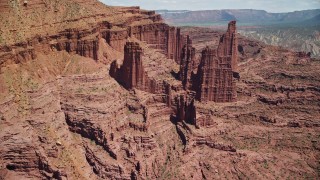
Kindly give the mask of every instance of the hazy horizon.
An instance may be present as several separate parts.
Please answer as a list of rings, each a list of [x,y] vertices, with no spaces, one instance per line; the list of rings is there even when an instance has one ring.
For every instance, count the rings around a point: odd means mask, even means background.
[[[244,9],[210,9],[196,10],[180,9],[182,10],[171,9],[173,10],[169,9],[154,9],[152,10],[159,11],[212,11],[227,10],[252,10],[261,11],[265,11],[269,13],[285,13],[294,12],[305,11],[320,10],[320,8],[313,9],[309,9],[297,10],[293,11],[277,12],[272,12],[262,9],[248,9],[242,8]]]
[[[236,0],[171,0],[173,1],[165,0],[111,0],[99,0],[107,5],[120,6],[139,6],[143,9],[154,10],[190,10],[192,11],[209,10],[238,9],[245,9],[264,10],[271,13],[277,13],[298,11],[320,9],[320,0],[303,0],[305,1],[297,0],[267,0],[263,1],[259,0],[250,0],[246,1]]]

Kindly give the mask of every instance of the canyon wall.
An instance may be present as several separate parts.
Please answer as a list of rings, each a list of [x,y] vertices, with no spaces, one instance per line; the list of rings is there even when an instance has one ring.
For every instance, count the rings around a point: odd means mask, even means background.
[[[30,60],[34,58],[31,51],[37,50],[44,53],[54,49],[60,51],[64,50],[70,53],[76,54],[98,60],[99,40],[101,38],[105,39],[108,44],[117,51],[122,52],[124,46],[128,37],[134,37],[149,44],[153,48],[157,49],[171,59],[173,59],[177,62],[180,62],[180,56],[182,47],[185,42],[185,38],[180,34],[180,30],[174,27],[171,27],[163,23],[149,24],[141,26],[136,26],[119,29],[108,29],[113,26],[106,22],[104,22],[90,30],[68,29],[55,35],[47,36],[39,36],[31,38],[24,42],[19,43],[10,46],[6,45],[0,46],[0,49],[6,50],[0,54],[0,62],[3,63],[9,60],[16,63]],[[38,46],[43,46],[40,48],[34,48]]]
[[[110,30],[106,32],[105,38],[107,43],[116,50],[121,52],[122,51],[124,46],[126,42],[126,40],[129,36],[128,37],[128,33],[127,29],[120,29],[118,30]]]
[[[172,27],[166,24],[162,23],[155,23],[153,24],[147,24],[136,26],[131,27],[130,30],[130,36],[136,38],[141,41],[145,42],[151,46],[152,48],[159,49],[159,51],[166,55],[169,59],[174,59],[178,64],[180,60],[181,50],[183,46],[185,41],[184,39],[185,39],[180,33],[180,28]]]
[[[25,9],[31,9],[26,13],[22,8],[15,12],[25,15],[36,9],[36,15],[42,10],[54,18],[44,21],[39,21],[39,26],[28,31],[38,33],[36,29],[46,32],[11,45],[1,33],[7,28],[3,25],[0,32],[7,45],[0,46],[0,56],[2,60],[0,76],[0,179],[236,179],[240,177],[259,178],[261,174],[272,179],[279,178],[279,174],[273,170],[282,166],[283,179],[294,177],[301,179],[307,177],[317,177],[317,170],[319,144],[318,140],[319,84],[319,62],[308,58],[308,54],[294,54],[281,48],[273,47],[262,48],[255,43],[242,45],[243,52],[248,53],[242,61],[243,80],[239,86],[239,102],[220,104],[214,102],[230,102],[236,100],[235,76],[237,78],[236,62],[234,48],[237,42],[234,23],[230,23],[228,32],[222,38],[219,46],[220,35],[216,34],[216,40],[198,31],[189,35],[197,34],[202,40],[194,38],[192,44],[189,38],[182,36],[178,29],[167,26],[160,22],[160,16],[151,11],[145,11],[138,8],[107,7],[101,10],[97,0],[74,0],[84,5],[59,6],[53,16],[46,7],[47,1],[57,4],[73,2],[73,0],[36,0],[29,3]],[[72,16],[64,24],[54,21],[60,15]],[[90,6],[94,9],[89,13],[96,13],[92,17],[80,11]],[[203,50],[202,59],[195,59],[193,45],[199,53]],[[219,47],[218,49],[204,48],[206,44]],[[99,62],[101,56],[109,56],[103,63]],[[50,31],[55,28],[65,28],[58,31]],[[69,12],[60,7],[71,8]],[[136,28],[138,33],[130,33]],[[87,58],[71,55],[78,54]],[[109,9],[110,15],[104,14]],[[22,32],[18,29],[11,32]],[[9,2],[24,2],[16,0]],[[195,66],[199,64],[198,72]],[[70,24],[75,27],[64,26]]]
[[[11,45],[1,45],[0,64],[7,63],[15,63],[26,62],[36,58],[37,52],[43,53],[47,53],[51,51],[65,51],[71,54],[76,54],[99,61],[101,56],[99,53],[100,49],[100,40],[103,39],[110,47],[119,52],[124,54],[124,60],[122,66],[116,60],[111,64],[110,75],[116,79],[121,85],[127,89],[137,89],[155,94],[163,94],[167,96],[167,106],[177,110],[176,116],[178,121],[185,121],[196,125],[196,115],[194,102],[195,98],[200,101],[230,102],[235,100],[235,83],[232,77],[234,72],[237,72],[237,43],[235,21],[230,22],[227,33],[222,37],[217,51],[204,50],[197,74],[193,74],[195,57],[195,49],[192,45],[192,40],[188,37],[182,35],[180,28],[172,27],[162,22],[161,16],[152,11],[144,11],[137,7],[119,9],[117,16],[119,21],[115,18],[111,20],[104,19],[107,15],[99,14],[95,16],[101,18],[98,22],[86,28],[77,27],[73,28],[69,28],[53,33],[28,37],[26,41],[21,42]],[[174,90],[172,85],[167,81],[148,76],[143,63],[141,46],[137,43],[133,42],[127,42],[129,37],[147,43],[152,48],[165,55],[168,59],[172,59],[180,65],[179,81],[182,81],[182,87],[189,93],[176,93],[179,88]],[[69,24],[80,20],[78,18],[74,20],[68,20]],[[127,16],[122,16],[127,12]],[[85,3],[84,1],[78,2]]]
[[[231,21],[228,25],[228,29],[226,33],[221,36],[217,50],[206,47],[202,52],[200,61],[198,68],[197,73],[192,72],[194,71],[196,62],[195,55],[195,49],[192,45],[192,40],[187,36],[181,52],[180,61],[180,67],[179,78],[185,90],[195,91],[195,98],[200,101],[228,102],[232,102],[236,101],[236,83],[235,78],[237,79],[241,78],[238,72],[238,41],[236,31],[236,21]]]
[[[195,125],[201,125],[206,126],[211,124],[206,117],[201,117],[197,123],[196,108],[194,103],[195,99],[202,101],[227,102],[232,102],[236,101],[236,84],[234,74],[237,74],[237,42],[235,20],[229,23],[227,32],[221,38],[217,49],[213,50],[208,47],[203,50],[199,66],[196,74],[193,72],[195,59],[195,49],[192,45],[192,40],[187,36],[185,37],[175,33],[178,32],[173,28],[169,28],[170,38],[166,39],[166,30],[168,26],[164,26],[157,24],[151,26],[147,25],[134,29],[131,29],[130,35],[149,44],[154,48],[160,50],[161,54],[169,55],[163,50],[169,50],[180,51],[180,56],[175,56],[180,58],[180,66],[179,79],[185,91],[183,93],[173,90],[171,84],[165,81],[159,81],[156,77],[148,78],[148,72],[145,72],[142,57],[142,50],[138,43],[127,42],[124,49],[124,62],[120,66],[116,60],[111,64],[110,75],[114,78],[127,89],[132,89],[134,88],[155,94],[164,94],[167,98],[166,104],[171,108],[175,109],[174,117],[177,122],[186,122]],[[168,39],[173,39],[176,43],[174,48],[170,44],[166,45]],[[179,47],[183,44],[183,48],[177,48]]]
[[[131,7],[127,8],[122,8],[118,9],[116,14],[112,14],[112,10],[108,9],[96,14],[79,18],[75,17],[62,17],[58,16],[57,19],[62,18],[61,20],[53,23],[55,27],[50,33],[44,31],[47,28],[51,28],[47,23],[42,26],[31,24],[36,23],[27,18],[21,20],[26,24],[30,23],[30,27],[27,32],[24,30],[27,26],[19,26],[13,29],[5,29],[10,27],[4,26],[3,33],[7,31],[12,33],[8,33],[10,36],[2,36],[0,33],[0,64],[6,63],[10,64],[14,63],[25,62],[35,58],[35,51],[45,54],[53,50],[62,51],[94,59],[99,61],[99,40],[103,39],[115,50],[122,52],[125,44],[129,37],[134,38],[147,43],[151,47],[157,49],[171,59],[174,59],[178,64],[180,61],[181,50],[185,42],[184,38],[180,33],[180,29],[163,23],[161,16],[153,11],[148,11],[142,10],[138,7]],[[22,3],[16,5],[22,12],[27,13],[33,10],[29,8],[38,8],[43,6],[44,9],[48,8],[47,14],[60,14],[60,11],[53,8],[56,4],[39,2],[39,7],[30,2],[26,8]],[[3,9],[8,17],[12,11],[13,5],[8,2],[1,2],[0,9]],[[2,39],[9,40],[13,33],[25,35],[15,39],[10,39],[13,43],[1,43]],[[78,5],[70,3],[70,8],[77,8],[77,6],[89,3],[91,5],[97,3],[93,1],[83,2],[85,1],[77,1]],[[98,19],[93,23],[88,23],[94,18]],[[66,2],[61,3],[59,6],[63,6]],[[80,25],[86,23],[85,27]],[[99,5],[97,8],[101,8]]]

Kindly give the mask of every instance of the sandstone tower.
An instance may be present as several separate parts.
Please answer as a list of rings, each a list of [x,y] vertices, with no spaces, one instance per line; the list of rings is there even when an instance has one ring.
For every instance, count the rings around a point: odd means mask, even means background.
[[[123,65],[119,68],[116,61],[112,63],[110,71],[110,75],[116,79],[118,81],[127,89],[131,89],[136,88],[142,90],[147,90],[148,78],[144,70],[142,59],[142,49],[137,42],[127,42],[124,47],[124,58]]]
[[[221,37],[219,45],[217,50],[210,49],[209,47],[205,48],[202,52],[202,56],[200,64],[198,68],[197,79],[197,83],[195,87],[197,93],[196,98],[200,101],[230,102],[236,101],[236,83],[234,77],[238,77],[237,66],[238,61],[237,58],[237,48],[236,23],[235,21],[231,21],[228,26],[227,32]]]
[[[182,50],[181,56],[180,69],[180,79],[182,82],[184,90],[185,89],[189,89],[191,86],[191,76],[193,68],[193,62],[195,59],[195,49],[196,48],[192,47],[192,42],[188,35],[187,38],[186,43],[184,46]]]
[[[236,31],[236,21],[231,21],[228,25],[228,29],[226,33],[220,38],[220,42],[218,48],[218,57],[223,58],[228,58],[228,61],[231,60],[231,65],[232,71],[237,73],[238,71],[238,51],[237,49],[238,45],[238,41]]]
[[[145,88],[146,80],[144,68],[142,62],[142,50],[138,43],[131,42],[127,42],[124,48],[124,60],[122,68],[121,66],[122,72],[122,78],[121,78],[124,82],[124,86],[128,89],[136,88],[139,89],[143,89]]]

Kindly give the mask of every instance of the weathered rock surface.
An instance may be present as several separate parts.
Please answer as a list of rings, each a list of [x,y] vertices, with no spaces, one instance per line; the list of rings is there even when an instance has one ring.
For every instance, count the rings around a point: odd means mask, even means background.
[[[176,118],[178,122],[180,122],[184,121],[191,124],[196,125],[196,108],[194,104],[195,102],[194,94],[191,93],[190,95],[190,93],[185,95],[180,95],[180,96],[176,98],[177,104],[177,109]]]
[[[193,63],[195,60],[195,49],[196,48],[192,47],[192,40],[191,40],[188,35],[187,38],[186,43],[182,49],[180,65],[180,79],[182,82],[184,89],[191,89],[192,85],[191,79],[192,75],[192,72],[194,68],[193,65],[194,65]]]
[[[0,49],[3,50],[0,55],[0,64],[5,63],[9,64],[14,63],[25,62],[35,58],[35,51],[46,53],[54,48],[59,51],[65,50],[70,53],[75,53],[85,57],[89,57],[93,59],[102,61],[104,57],[98,55],[102,50],[99,46],[99,42],[102,38],[116,51],[122,51],[128,37],[133,37],[145,42],[162,52],[169,58],[180,61],[181,48],[184,44],[184,39],[180,34],[180,28],[171,27],[162,22],[161,16],[157,15],[154,11],[146,11],[142,10],[138,7],[116,9],[101,4],[93,0],[87,2],[77,1],[64,1],[59,3],[54,1],[32,3],[28,5],[28,8],[23,7],[22,3],[15,1],[11,2],[7,1],[2,4],[1,8],[3,8],[5,13],[0,20],[7,22],[6,17],[11,15],[15,8],[30,14],[35,13],[35,11],[31,11],[30,7],[48,9],[48,12],[46,16],[50,17],[50,14],[55,14],[56,18],[53,23],[52,28],[48,27],[50,30],[39,29],[39,25],[34,25],[43,20],[40,16],[38,21],[31,17],[21,18],[22,23],[17,25],[16,29],[11,29],[14,25],[5,26],[4,31],[22,31],[20,39],[15,39],[11,33],[1,33],[1,43]],[[82,5],[88,5],[85,12],[81,11],[77,15],[69,17],[60,17],[61,12],[51,6],[61,7],[68,6],[69,9],[64,10],[73,12]],[[7,46],[4,42],[15,44]],[[93,11],[92,4],[97,6]],[[9,3],[17,3],[11,7]],[[87,15],[90,10],[94,13]],[[93,21],[90,25],[83,23],[87,23]],[[6,3],[8,3],[9,9],[7,9]],[[31,29],[25,30],[27,26]],[[21,26],[21,24],[26,24],[26,26]],[[20,16],[20,14],[13,16]]]
[[[228,26],[228,30],[220,39],[217,51],[206,47],[202,52],[201,59],[200,63],[198,67],[197,75],[194,76],[194,80],[193,89],[197,92],[196,96],[199,101],[231,102],[236,101],[237,92],[236,91],[236,85],[234,77],[239,78],[239,74],[237,69],[238,63],[238,46],[236,34],[236,26],[235,21],[231,21]]]
[[[217,51],[207,48],[202,52],[202,58],[199,67],[197,76],[199,84],[196,86],[197,90],[197,99],[201,101],[229,102],[232,102],[236,100],[236,86],[235,81],[233,78],[233,72],[231,66],[230,58],[226,57],[222,58],[217,56]]]
[[[218,57],[223,58],[231,58],[231,70],[232,68],[233,72],[237,72],[238,62],[238,42],[236,28],[236,21],[231,21],[228,25],[228,29],[226,33],[221,37],[219,45],[217,51]]]
[[[1,46],[0,86],[0,179],[239,179],[244,178],[255,179],[318,178],[319,142],[319,61],[305,57],[282,48],[263,45],[262,43],[239,38],[239,44],[242,48],[238,70],[242,77],[237,84],[237,102],[230,103],[200,102],[195,99],[196,93],[191,90],[185,90],[179,76],[180,65],[176,63],[177,59],[168,59],[168,50],[174,56],[180,56],[187,39],[179,31],[162,23],[160,16],[151,11],[145,11],[137,7],[108,7],[94,0],[29,1],[27,6],[0,3],[1,19],[7,18],[10,23],[0,30],[7,45]],[[189,33],[195,49],[195,57],[192,67],[195,73],[200,62],[200,53],[208,44],[210,50],[218,48],[221,34],[207,30],[203,33],[200,28],[194,33]],[[109,75],[118,71],[125,60],[129,85],[136,84],[131,88],[125,88]],[[23,13],[34,15],[33,11],[38,12],[39,16],[17,18],[18,14]],[[140,86],[144,76],[149,78],[148,86]],[[115,59],[119,63],[115,69],[109,66]],[[136,29],[134,37],[130,28],[145,27],[141,31]],[[20,32],[20,40],[14,38],[13,32]],[[27,38],[36,39],[35,43],[25,43]],[[158,48],[153,42],[155,37],[159,37]],[[168,40],[174,43],[176,47],[169,47]],[[129,44],[124,52],[126,41],[134,42]],[[140,33],[143,37],[145,42],[139,40]],[[26,27],[31,31],[23,32]],[[172,37],[167,37],[169,30]]]
[[[146,42],[146,43],[151,45],[152,48],[158,49],[168,57],[168,58],[173,59],[177,62],[180,60],[181,51],[181,47],[183,47],[184,43],[184,38],[181,34],[180,36],[180,30],[179,28],[171,27],[163,23],[153,23],[155,24],[143,25],[138,26],[130,28],[130,33],[131,37],[134,37],[141,41]]]
[[[142,50],[138,43],[131,42],[127,42],[125,46],[124,47],[124,57],[123,66],[122,64],[120,68],[117,67],[119,66],[115,60],[111,66],[110,72],[112,77],[116,78],[125,88],[130,89],[136,88],[141,90],[148,91],[149,89],[148,90],[149,79],[144,69],[142,57]]]

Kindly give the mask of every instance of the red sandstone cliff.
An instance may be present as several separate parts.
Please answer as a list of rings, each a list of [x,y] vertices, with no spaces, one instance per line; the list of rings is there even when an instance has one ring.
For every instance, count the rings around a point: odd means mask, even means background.
[[[142,56],[143,51],[142,50],[138,43],[132,42],[127,42],[124,47],[124,58],[123,65],[119,68],[116,61],[112,63],[110,71],[111,76],[115,78],[127,89],[131,89],[135,88],[146,91],[148,90],[148,86],[149,80],[147,75],[144,69],[143,63]]]
[[[184,89],[190,89],[192,85],[191,78],[192,73],[193,69],[193,63],[195,60],[195,48],[192,47],[192,40],[187,36],[186,44],[183,46],[181,54],[180,69],[180,79],[182,82]]]
[[[2,20],[4,25],[2,29],[0,48],[4,50],[0,55],[0,64],[6,63],[7,64],[35,59],[34,50],[45,54],[53,49],[60,51],[65,51],[87,57],[102,61],[104,56],[98,54],[103,50],[99,46],[99,42],[102,38],[115,50],[122,52],[124,45],[129,37],[136,38],[149,44],[163,53],[169,58],[180,61],[180,56],[184,41],[179,28],[172,27],[162,22],[161,16],[152,11],[148,11],[142,10],[138,7],[124,8],[119,8],[109,7],[93,0],[87,1],[65,1],[57,2],[50,1],[46,2],[36,1],[28,2],[28,7],[24,6],[22,2],[1,2],[0,7],[4,12]],[[9,21],[16,16],[23,16],[23,14],[30,14],[25,18],[19,18],[19,22]],[[43,15],[41,17],[34,13],[33,8]],[[81,6],[85,6],[77,13],[74,12]],[[48,22],[41,26],[38,22]],[[20,13],[15,13],[15,9],[19,9]],[[18,39],[14,34],[19,34]],[[9,3],[16,3],[14,6]],[[13,24],[7,24],[8,21]],[[67,16],[63,16],[66,12]],[[6,44],[2,43],[6,40]]]
[[[207,48],[202,51],[202,57],[201,62],[199,66],[197,77],[199,81],[199,84],[197,92],[197,99],[201,101],[229,102],[232,102],[236,100],[236,86],[235,81],[233,77],[233,72],[230,67],[231,63],[227,57],[222,58],[217,56],[217,51]]]
[[[196,114],[196,108],[194,102],[195,101],[193,93],[186,93],[188,94],[183,94],[177,97],[176,98],[177,103],[176,112],[176,118],[177,122],[186,122],[193,125],[196,125],[197,121]]]
[[[203,49],[201,61],[197,74],[193,75],[195,60],[194,53],[201,52],[204,41],[194,41],[192,46],[181,33],[180,29],[169,26],[163,23],[160,16],[151,11],[145,11],[137,7],[109,7],[93,0],[45,0],[34,0],[23,6],[23,1],[0,1],[1,16],[10,15],[0,19],[4,24],[0,32],[5,43],[0,46],[0,179],[224,179],[234,179],[244,176],[254,179],[261,177],[261,172],[271,177],[278,178],[279,174],[272,174],[276,168],[283,167],[289,177],[303,178],[301,174],[315,176],[319,145],[317,141],[319,85],[319,63],[313,61],[304,54],[294,54],[280,49],[259,46],[255,43],[247,42],[242,44],[246,57],[255,59],[244,59],[245,64],[240,67],[246,78],[238,83],[239,103],[215,103],[235,101],[235,91],[233,62],[236,53],[233,49],[236,43],[235,24],[231,23],[228,31],[221,40],[218,51],[208,48]],[[255,57],[249,53],[248,46],[254,46]],[[269,52],[284,55],[268,57]],[[261,61],[268,64],[260,71]],[[205,41],[219,42],[205,36]],[[287,85],[289,81],[300,86]],[[272,84],[271,79],[276,79],[277,83]],[[306,74],[304,69],[313,70]],[[291,132],[295,138],[288,137]],[[5,24],[6,20],[14,24]],[[270,117],[274,112],[278,116]],[[284,166],[289,164],[295,168]],[[177,76],[179,69],[181,77]]]
[[[227,57],[230,58],[231,58],[231,68],[233,72],[238,72],[238,43],[236,29],[236,21],[231,21],[228,25],[228,29],[226,33],[221,37],[217,52],[218,57],[223,58]]]
[[[161,50],[168,58],[173,59],[177,62],[180,60],[181,48],[183,45],[183,38],[181,34],[180,36],[180,30],[179,28],[171,27],[165,24],[161,23],[155,23],[153,24],[141,25],[132,27],[130,28],[129,33],[131,37],[134,37],[141,41],[146,42],[146,43],[151,45],[153,48]]]
[[[234,75],[239,76],[237,72],[238,61],[237,42],[235,21],[231,21],[228,26],[228,30],[220,39],[219,45],[217,50],[210,49],[209,47],[205,48],[202,52],[201,60],[198,69],[197,74],[194,78],[194,82],[193,89],[197,92],[196,96],[199,101],[231,102],[236,101],[236,85]]]

